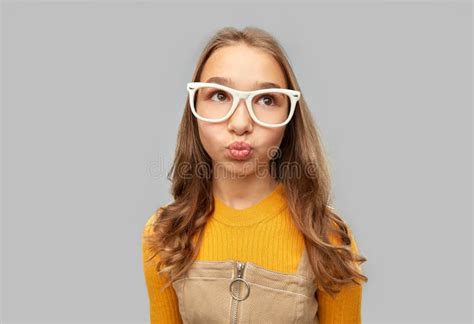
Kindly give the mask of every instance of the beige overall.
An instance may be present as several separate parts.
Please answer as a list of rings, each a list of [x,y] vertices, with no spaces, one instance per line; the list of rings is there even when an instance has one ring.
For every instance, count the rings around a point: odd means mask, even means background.
[[[320,324],[317,316],[318,304],[315,294],[316,288],[313,282],[314,274],[310,266],[306,249],[304,249],[297,272],[293,274],[272,271],[259,266],[251,262],[240,262],[235,260],[217,261],[195,261],[184,277],[172,283],[178,298],[180,315],[184,323],[232,323],[305,323]]]

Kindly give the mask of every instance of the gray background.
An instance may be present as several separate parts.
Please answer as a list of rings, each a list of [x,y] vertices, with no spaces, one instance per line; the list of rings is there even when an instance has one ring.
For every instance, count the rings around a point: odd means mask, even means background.
[[[471,322],[472,288],[472,11],[470,2],[293,2],[183,3],[88,1],[60,2],[4,1],[2,8],[2,135],[1,323],[144,323],[148,321],[148,303],[141,261],[140,238],[144,223],[155,209],[171,199],[166,175],[174,152],[177,129],[186,99],[185,83],[190,80],[196,60],[206,40],[220,27],[256,25],[271,32],[286,49],[305,97],[315,117],[329,154],[334,182],[334,204],[352,228],[362,254],[369,259],[363,266],[369,280],[363,291],[363,323],[467,323]]]

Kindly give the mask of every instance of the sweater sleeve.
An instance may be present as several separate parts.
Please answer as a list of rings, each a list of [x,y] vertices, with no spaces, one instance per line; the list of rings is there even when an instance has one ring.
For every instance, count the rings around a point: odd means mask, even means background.
[[[159,259],[157,254],[153,259],[148,260],[154,253],[150,251],[147,243],[143,238],[143,236],[151,233],[152,228],[151,225],[156,216],[155,212],[148,220],[143,231],[142,239],[142,256],[144,276],[148,295],[149,303],[150,324],[175,323],[182,323],[179,311],[177,296],[172,286],[168,287],[161,292],[160,289],[169,279],[166,274],[159,274],[156,269],[156,266]]]
[[[334,299],[328,294],[318,289],[317,292],[318,303],[319,305],[318,312],[319,324],[361,324],[362,286],[353,283],[349,283],[342,287],[340,292],[336,295]],[[358,247],[349,228],[349,234],[352,243],[351,247],[354,252],[359,253]],[[358,265],[360,270],[360,265]]]

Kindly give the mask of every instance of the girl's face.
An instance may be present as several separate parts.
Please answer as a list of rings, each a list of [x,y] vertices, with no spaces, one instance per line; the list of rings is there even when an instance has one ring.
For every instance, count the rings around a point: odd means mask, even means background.
[[[268,162],[271,158],[273,150],[279,146],[283,137],[286,126],[274,128],[264,127],[254,122],[249,114],[244,100],[240,100],[234,114],[225,121],[217,123],[210,123],[197,119],[200,138],[205,149],[212,159],[215,175],[221,174],[221,170],[234,174],[244,175],[255,174],[268,177]],[[208,82],[221,83],[237,90],[246,91],[256,90],[261,88],[257,83],[271,82],[282,88],[287,88],[287,86],[283,72],[275,59],[270,55],[261,50],[244,45],[239,44],[218,49],[210,56],[203,69],[201,75],[200,82]],[[236,157],[228,147],[235,141],[242,141],[252,146],[250,156],[244,159]],[[228,79],[230,83],[224,83],[208,79],[218,77]]]

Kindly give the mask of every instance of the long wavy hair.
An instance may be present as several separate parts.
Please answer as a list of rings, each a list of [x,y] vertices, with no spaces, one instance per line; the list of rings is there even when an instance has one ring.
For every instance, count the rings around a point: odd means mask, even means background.
[[[283,185],[289,208],[295,224],[304,237],[305,245],[315,276],[315,286],[334,297],[340,290],[342,285],[351,282],[358,284],[368,280],[358,263],[366,262],[366,258],[354,252],[351,248],[351,229],[330,205],[331,180],[329,167],[319,133],[302,94],[292,119],[287,125],[278,152],[269,162],[269,169],[273,178]],[[154,253],[150,259],[158,257],[156,269],[159,273],[165,273],[169,279],[163,290],[186,272],[196,258],[201,244],[202,234],[206,224],[213,211],[214,201],[212,190],[212,160],[205,150],[200,140],[197,123],[190,109],[189,94],[180,124],[174,160],[167,177],[172,183],[171,190],[174,201],[157,209],[150,234],[143,236]],[[260,49],[273,56],[280,65],[290,89],[301,91],[286,54],[275,38],[265,31],[256,27],[247,27],[241,30],[231,27],[226,27],[217,31],[208,42],[200,55],[192,80],[198,82],[205,63],[215,50],[227,46],[243,44]],[[291,168],[281,167],[285,165],[296,165],[306,170],[295,177]],[[330,238],[337,237],[337,241]]]

